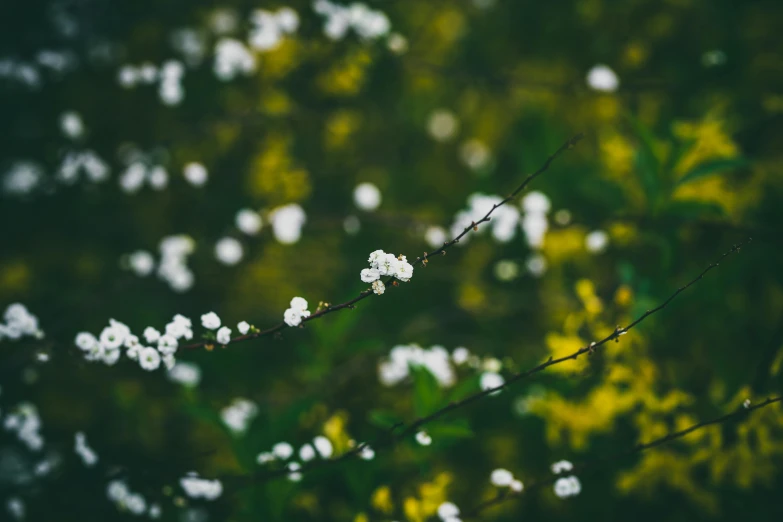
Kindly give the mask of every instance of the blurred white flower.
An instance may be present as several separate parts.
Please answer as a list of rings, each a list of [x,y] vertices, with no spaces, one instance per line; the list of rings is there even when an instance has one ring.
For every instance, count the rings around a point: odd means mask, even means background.
[[[433,248],[441,247],[447,240],[446,230],[441,227],[436,226],[428,227],[425,233],[425,241]]]
[[[499,468],[492,471],[490,478],[490,482],[495,486],[501,487],[505,487],[510,486],[514,479],[512,473],[508,470],[501,468]]]
[[[306,215],[302,207],[294,203],[276,208],[270,214],[269,218],[271,221],[274,235],[278,242],[285,244],[292,244],[298,242],[301,236],[301,229],[306,221]]]
[[[64,113],[60,116],[60,126],[63,133],[66,137],[73,139],[78,139],[84,134],[84,126],[80,115],[72,110],[68,112]]]
[[[187,182],[194,186],[198,187],[202,186],[207,182],[208,176],[208,170],[200,163],[192,162],[185,165],[183,170],[183,174]]]
[[[353,193],[354,202],[359,209],[367,211],[372,211],[376,209],[380,206],[382,198],[381,193],[377,186],[367,181],[356,186]]]
[[[231,329],[223,325],[217,332],[216,337],[217,342],[223,345],[229,344],[231,340]]]
[[[450,140],[456,136],[459,128],[459,123],[456,116],[450,111],[443,109],[439,109],[432,112],[428,120],[427,127],[429,133],[434,140],[441,142],[445,142]]]
[[[285,442],[280,442],[275,444],[272,448],[272,452],[276,458],[280,459],[285,460],[289,458],[293,455],[294,451],[293,447],[289,443]]]
[[[480,386],[482,390],[488,390],[496,388],[502,386],[505,382],[504,378],[500,374],[493,372],[483,372],[480,378]],[[503,391],[499,389],[489,394],[491,395],[495,395]]]
[[[247,334],[250,328],[250,324],[245,321],[241,321],[243,322],[238,323],[237,328],[241,335],[243,335]]]
[[[237,239],[229,237],[219,239],[215,246],[215,256],[218,261],[225,265],[232,266],[240,262],[243,257],[244,253],[242,245]]]
[[[240,75],[248,75],[254,72],[256,68],[256,61],[255,57],[245,45],[240,41],[232,38],[223,37],[218,40],[215,47],[215,54],[214,71],[219,80],[226,81],[231,80]]]
[[[187,387],[195,387],[200,383],[201,373],[200,367],[193,363],[182,361],[178,361],[167,373],[168,378],[172,381]]]
[[[226,426],[236,435],[243,435],[247,430],[251,422],[258,413],[258,408],[256,404],[247,399],[242,398],[238,398],[233,400],[231,404],[221,410],[221,419]]]
[[[525,265],[529,273],[535,277],[540,277],[546,272],[547,266],[546,258],[541,254],[535,253],[527,258]]]
[[[327,459],[331,457],[333,453],[333,446],[330,440],[323,436],[317,436],[313,441],[313,445],[320,455],[323,458]]]
[[[617,90],[619,86],[619,79],[614,71],[606,65],[602,64],[597,64],[588,71],[586,79],[588,86],[594,90],[602,92],[613,92]]]
[[[203,327],[211,330],[215,330],[219,328],[221,324],[220,319],[217,314],[213,312],[209,312],[201,316],[201,322]]]
[[[587,234],[585,241],[586,249],[592,253],[600,253],[604,251],[608,245],[609,241],[609,236],[604,230],[596,230]]]
[[[416,440],[420,445],[424,446],[428,446],[432,443],[432,439],[430,435],[425,431],[418,431],[415,436]]]
[[[241,209],[236,213],[235,223],[238,229],[243,233],[249,235],[256,235],[262,229],[262,221],[260,215],[256,212],[250,209]]]

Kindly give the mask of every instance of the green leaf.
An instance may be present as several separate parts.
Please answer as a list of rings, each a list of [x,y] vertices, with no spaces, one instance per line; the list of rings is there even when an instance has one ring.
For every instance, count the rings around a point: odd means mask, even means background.
[[[750,162],[747,159],[741,158],[719,159],[706,161],[695,166],[678,180],[677,184],[680,185],[712,175],[733,170],[747,166]]]
[[[655,207],[661,195],[660,162],[655,152],[656,145],[654,137],[650,130],[634,117],[629,114],[628,119],[635,134],[640,141],[640,149],[636,152],[635,159],[635,171],[638,177],[650,207]]]
[[[427,415],[436,409],[442,401],[442,391],[436,379],[427,369],[416,366],[411,366],[411,372],[414,382],[414,407],[415,413],[419,416]]]
[[[389,429],[401,422],[402,420],[398,415],[393,412],[386,410],[371,410],[368,415],[368,419],[371,424],[384,429]]]
[[[725,216],[725,209],[719,204],[710,202],[692,201],[673,201],[667,208],[667,215],[678,216],[686,218],[712,218]]]

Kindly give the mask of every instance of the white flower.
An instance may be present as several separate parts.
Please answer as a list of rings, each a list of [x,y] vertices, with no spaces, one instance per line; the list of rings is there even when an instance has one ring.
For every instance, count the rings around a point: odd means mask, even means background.
[[[401,281],[405,282],[409,281],[412,276],[413,271],[413,267],[411,264],[404,261],[400,261],[397,265],[395,274],[395,277]]]
[[[379,280],[372,282],[372,288],[374,293],[378,295],[382,295],[385,291],[385,286],[383,282]]]
[[[102,354],[102,360],[105,364],[110,366],[116,364],[120,358],[121,354],[120,350],[116,348],[112,349],[105,349]]]
[[[521,206],[525,213],[534,214],[547,214],[551,208],[551,201],[545,194],[539,191],[531,191],[522,198]]]
[[[432,226],[426,230],[425,235],[425,241],[433,248],[442,246],[447,239],[446,231],[442,227]]]
[[[522,492],[524,488],[524,486],[522,482],[518,480],[513,480],[509,485],[509,487],[513,492],[518,493]]]
[[[459,127],[459,123],[456,116],[450,111],[443,109],[439,109],[431,113],[427,124],[428,130],[432,138],[440,142],[444,142],[450,140],[457,134]]]
[[[279,442],[272,447],[272,452],[275,456],[277,458],[284,460],[290,458],[293,454],[294,450],[290,443],[284,442]]]
[[[123,481],[117,480],[111,480],[107,486],[107,497],[111,500],[115,502],[119,502],[125,499],[125,498],[130,492],[127,486]]]
[[[154,266],[154,260],[153,255],[146,251],[140,250],[129,254],[128,258],[128,265],[130,268],[137,276],[144,277],[152,273]]]
[[[301,466],[298,462],[291,462],[287,464],[286,468],[289,470],[288,479],[294,482],[300,481],[302,477],[302,473],[300,472]]]
[[[609,236],[604,230],[597,230],[589,233],[585,238],[585,242],[587,250],[592,253],[599,253],[605,250],[609,241]]]
[[[360,276],[362,282],[367,283],[372,283],[380,278],[380,274],[378,270],[373,268],[366,268],[361,271]]]
[[[207,500],[216,500],[223,492],[222,483],[218,480],[209,480],[200,478],[195,473],[191,473],[187,476],[180,479],[180,484],[188,497],[195,498],[204,498]]]
[[[199,187],[204,185],[207,181],[208,177],[208,173],[206,168],[201,163],[192,162],[185,165],[183,172],[185,178],[191,185]]]
[[[333,452],[333,446],[330,440],[323,436],[318,436],[313,439],[313,444],[318,452],[322,458],[330,458]]]
[[[315,458],[316,453],[312,445],[306,444],[300,448],[299,453],[299,457],[302,462],[307,462]]]
[[[237,328],[239,332],[243,335],[247,334],[250,328],[250,324],[245,321],[241,321],[243,322],[238,323]]]
[[[457,365],[461,365],[467,362],[468,358],[470,354],[467,348],[463,347],[458,347],[453,350],[452,357],[453,362]]]
[[[236,215],[235,222],[238,229],[245,234],[250,235],[255,235],[262,229],[262,220],[258,213],[249,209],[240,209]]]
[[[125,339],[123,345],[127,348],[133,348],[139,346],[139,340],[137,336],[133,335],[128,335]]]
[[[241,398],[237,398],[232,401],[232,403],[221,411],[221,419],[231,431],[238,435],[242,435],[248,428],[252,419],[258,414],[258,408],[256,404],[247,399]]]
[[[301,313],[297,310],[290,308],[285,310],[284,315],[284,321],[287,325],[291,327],[295,327],[301,324],[302,318]]]
[[[431,444],[432,440],[431,436],[425,431],[418,431],[415,436],[416,440],[420,445],[424,446],[428,446]]]
[[[372,252],[369,256],[368,261],[373,268],[377,268],[377,266],[381,259],[387,254],[382,250],[377,250]]]
[[[143,330],[143,335],[147,343],[150,344],[156,343],[160,339],[161,335],[159,331],[152,327],[146,327],[144,331]]]
[[[620,82],[615,72],[610,68],[603,64],[599,64],[591,68],[587,75],[586,80],[589,87],[597,91],[604,92],[613,92],[617,90]]]
[[[574,468],[571,462],[566,460],[562,460],[557,462],[553,463],[551,467],[552,473],[557,474],[564,472],[570,471]]]
[[[443,502],[437,509],[438,516],[443,520],[454,518],[459,516],[460,512],[459,508],[453,503],[449,502]]]
[[[175,353],[177,349],[178,345],[177,339],[169,335],[165,335],[159,338],[158,345],[158,349],[162,355],[170,355]]]
[[[397,271],[400,261],[392,254],[387,253],[379,258],[377,264],[377,268],[381,275],[394,275]]]
[[[86,437],[83,432],[77,432],[75,435],[75,451],[81,458],[85,466],[90,467],[96,464],[99,459],[96,453],[87,444]]]
[[[274,235],[278,242],[285,244],[292,244],[298,242],[301,236],[301,229],[306,221],[306,215],[302,207],[294,203],[293,203],[274,209],[270,214],[269,218],[271,221]]]
[[[353,194],[354,202],[358,208],[367,211],[372,211],[378,208],[381,203],[381,193],[377,186],[367,181],[356,186]]]
[[[216,337],[217,342],[223,345],[229,344],[231,341],[231,329],[223,325],[217,332]]]
[[[241,243],[234,238],[228,237],[223,237],[215,244],[215,256],[217,260],[223,264],[230,266],[236,265],[244,257],[244,251]]]
[[[220,318],[214,312],[210,312],[202,315],[201,318],[202,325],[203,327],[211,330],[215,330],[219,328],[221,324]]]
[[[370,460],[374,459],[375,455],[374,451],[369,445],[365,445],[359,452],[359,457],[364,460]]]
[[[75,343],[78,348],[83,351],[90,351],[98,347],[98,341],[94,335],[88,332],[81,332],[77,334],[75,339]]]
[[[294,297],[290,303],[290,308],[303,312],[307,311],[308,305],[307,301],[301,297]]]
[[[121,347],[124,341],[124,337],[123,332],[119,329],[111,326],[109,327],[105,327],[101,333],[100,338],[100,342],[103,347],[107,349],[115,349]]]
[[[259,465],[263,465],[267,463],[271,462],[275,460],[275,456],[270,452],[263,452],[258,454],[256,460]]]
[[[141,345],[137,345],[130,348],[126,351],[126,356],[132,360],[138,360],[139,354],[140,354],[143,347]]]
[[[560,498],[565,498],[577,495],[581,492],[581,483],[575,475],[558,479],[555,483],[553,488],[556,495]]]
[[[139,494],[129,494],[124,500],[124,505],[131,513],[135,515],[139,515],[143,514],[146,510],[146,502],[143,496]]]
[[[84,131],[84,126],[81,118],[79,114],[72,111],[61,114],[60,121],[61,129],[66,137],[73,139],[81,137]]]
[[[510,486],[514,479],[513,474],[509,471],[503,468],[499,468],[492,471],[490,478],[490,482],[495,486],[502,487]]]
[[[139,363],[142,368],[148,371],[153,371],[157,369],[160,365],[161,359],[159,352],[155,349],[150,347],[147,347],[142,349],[139,355]]]
[[[187,387],[194,387],[199,384],[201,376],[201,370],[196,364],[188,362],[181,361],[176,363],[173,367],[169,369],[167,376],[172,381]]]
[[[505,383],[505,381],[501,375],[497,373],[493,372],[486,372],[481,375],[480,380],[480,386],[482,390],[487,390],[497,388]],[[502,390],[498,390],[496,391],[489,394],[494,395],[500,392]]]

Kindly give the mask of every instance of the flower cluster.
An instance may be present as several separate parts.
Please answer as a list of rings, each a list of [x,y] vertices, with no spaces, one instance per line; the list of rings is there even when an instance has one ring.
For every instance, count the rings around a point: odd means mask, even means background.
[[[379,279],[383,276],[390,276],[404,282],[409,281],[413,273],[413,266],[409,263],[404,255],[396,257],[392,254],[386,253],[382,250],[376,250],[370,254],[368,260],[370,267],[361,271],[360,276],[361,280],[366,283],[372,283],[372,287],[374,292],[379,295],[383,294],[385,290],[385,284]]]
[[[223,490],[222,484],[218,479],[211,480],[200,478],[196,472],[190,472],[184,477],[180,479],[180,484],[186,495],[192,498],[203,498],[206,500],[215,500],[222,494]]]
[[[110,168],[106,162],[92,150],[85,150],[80,152],[70,151],[66,153],[55,175],[57,180],[68,185],[75,183],[83,172],[91,182],[101,182],[106,180],[109,176]]]
[[[391,27],[389,19],[383,12],[371,9],[366,5],[358,2],[345,7],[327,0],[314,0],[313,5],[315,12],[325,17],[324,34],[332,40],[339,40],[345,37],[349,30],[353,29],[358,36],[365,39],[375,39],[387,35]]]
[[[256,69],[257,63],[254,55],[242,41],[232,38],[225,37],[217,41],[215,48],[214,72],[218,79],[225,81],[233,80],[237,75],[251,75]]]
[[[331,458],[333,451],[333,446],[330,440],[323,436],[316,436],[311,443],[306,443],[299,448],[298,455],[300,462],[308,462],[318,457],[325,459]],[[293,457],[295,452],[293,446],[287,442],[279,442],[272,447],[271,451],[259,453],[256,459],[259,465],[265,465],[274,462],[283,461],[287,461]],[[296,461],[289,461],[285,465],[289,472],[288,479],[295,482],[301,480],[301,463]]]
[[[87,444],[86,437],[82,431],[75,434],[75,441],[74,450],[80,457],[84,465],[88,467],[94,466],[99,460],[97,455],[93,449]]]
[[[143,332],[143,338],[147,345],[146,347],[137,336],[133,334],[128,326],[111,318],[109,326],[105,327],[98,337],[88,332],[79,332],[75,339],[75,345],[85,353],[85,359],[89,361],[101,361],[108,365],[113,365],[119,361],[123,348],[128,359],[137,361],[142,368],[148,371],[156,370],[162,362],[168,370],[173,368],[176,362],[174,357],[181,339],[190,340],[193,336],[192,325],[190,319],[178,314],[165,326],[164,334],[152,327],[147,327]]]
[[[251,422],[256,416],[258,412],[258,408],[256,404],[244,398],[238,398],[233,400],[231,404],[223,409],[220,414],[223,422],[234,435],[243,435],[247,430]]]
[[[501,468],[493,470],[490,476],[490,482],[497,487],[508,487],[513,493],[519,493],[523,490],[523,486],[522,482],[514,478],[513,474],[508,470]]]
[[[307,310],[308,304],[306,300],[301,297],[295,297],[290,301],[290,306],[284,313],[284,321],[288,326],[295,327],[301,324],[302,320],[310,316],[310,311]]]
[[[555,483],[553,487],[555,494],[560,498],[566,498],[578,495],[581,491],[581,484],[577,477],[573,475],[559,478]],[[565,459],[552,464],[551,469],[554,474],[562,474],[569,472],[573,469],[573,464]]]
[[[265,51],[272,50],[278,47],[284,35],[293,33],[299,28],[299,17],[295,10],[288,7],[282,7],[275,12],[259,9],[252,12],[250,17],[251,27],[249,35],[249,43],[251,47],[260,51]]]
[[[147,506],[147,502],[142,494],[132,492],[124,481],[120,480],[113,480],[108,483],[106,492],[108,499],[114,503],[119,510],[126,511],[134,515],[139,516],[146,514],[150,519],[157,519],[161,517],[162,511],[159,505],[154,503]]]
[[[421,367],[427,369],[436,379],[441,387],[451,387],[456,381],[456,376],[450,361],[449,353],[444,347],[436,345],[429,349],[425,349],[415,344],[409,345],[398,345],[391,349],[388,359],[381,362],[378,369],[380,382],[386,386],[393,386],[407,378],[410,374],[410,367]]]
[[[3,315],[4,323],[0,322],[0,340],[7,338],[13,340],[17,340],[25,336],[29,336],[39,339],[43,337],[43,331],[39,328],[38,319],[35,315],[31,314],[25,306],[20,303],[13,303],[7,307]]]
[[[160,260],[157,270],[158,277],[165,282],[176,292],[184,292],[190,289],[194,283],[194,274],[187,265],[187,259],[193,252],[195,248],[195,241],[188,235],[173,235],[164,237],[159,243]],[[155,261],[152,254],[143,250],[139,250],[125,256],[121,260],[121,266],[128,268],[137,275],[143,277],[150,275],[155,268]]]
[[[41,421],[36,407],[32,404],[27,402],[22,402],[10,414],[6,415],[3,424],[4,429],[8,431],[16,432],[18,438],[22,442],[32,451],[39,451],[43,448],[44,440],[39,431],[41,427]]]

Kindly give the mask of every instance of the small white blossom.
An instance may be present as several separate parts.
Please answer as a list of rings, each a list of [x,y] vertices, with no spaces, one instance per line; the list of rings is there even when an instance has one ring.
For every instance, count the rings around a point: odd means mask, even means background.
[[[76,453],[80,456],[84,465],[88,467],[91,467],[99,461],[97,454],[87,445],[86,436],[82,431],[75,434],[75,444],[74,448]]]
[[[480,386],[482,390],[487,390],[497,388],[505,383],[505,381],[501,375],[497,373],[493,372],[486,372],[481,375],[480,380]],[[496,391],[489,394],[494,395],[500,392],[502,390],[498,390]]]
[[[372,288],[374,293],[378,295],[382,295],[385,291],[385,286],[383,282],[379,280],[372,282]]]
[[[217,332],[216,337],[217,342],[223,345],[229,344],[231,340],[231,329],[223,325]]]
[[[208,176],[207,170],[201,163],[191,162],[184,166],[183,174],[186,180],[192,185],[198,187],[202,186],[207,182]]]
[[[586,237],[585,242],[587,250],[592,253],[600,253],[604,251],[608,245],[609,237],[605,231],[601,230],[591,231]]]
[[[143,330],[143,335],[145,339],[148,344],[153,344],[159,341],[161,335],[159,331],[152,327],[146,327],[144,331]]]
[[[285,460],[289,458],[293,455],[294,449],[289,443],[285,442],[279,442],[272,447],[272,452],[275,456],[275,457],[280,459]]]
[[[78,348],[83,351],[89,351],[93,350],[97,348],[99,343],[97,339],[93,334],[86,332],[81,332],[77,334],[75,339],[75,343]]]
[[[155,348],[147,347],[143,348],[139,354],[139,363],[141,367],[145,370],[150,371],[154,371],[159,367],[161,360],[160,354]]]
[[[162,355],[170,355],[175,353],[178,347],[178,343],[177,339],[172,336],[168,335],[164,335],[159,338],[158,345],[158,349]]]
[[[615,72],[605,64],[598,64],[591,68],[588,73],[586,79],[588,86],[593,89],[600,92],[613,92],[617,90],[620,82]]]
[[[219,328],[221,324],[220,318],[214,312],[210,312],[202,315],[201,318],[202,325],[203,327],[211,330],[215,330]]]
[[[215,500],[221,495],[223,490],[222,483],[218,480],[209,480],[200,478],[195,473],[191,473],[180,479],[180,484],[186,495],[192,498],[203,498],[207,500]]]
[[[503,468],[499,468],[492,471],[490,478],[490,482],[495,486],[501,487],[505,487],[510,486],[514,479],[513,474],[509,471]]]
[[[353,194],[354,202],[358,208],[367,211],[372,211],[378,208],[381,203],[381,193],[377,186],[367,181],[356,186]]]
[[[375,455],[374,451],[369,445],[365,445],[359,452],[359,457],[364,460],[370,460],[374,459]]]
[[[367,283],[372,283],[380,278],[380,274],[378,270],[373,268],[366,268],[361,271],[360,275],[362,282]]]
[[[562,460],[557,462],[553,463],[551,467],[552,473],[557,474],[564,472],[570,471],[573,469],[573,465],[570,461]]]
[[[239,332],[243,335],[247,334],[250,328],[250,324],[245,321],[241,321],[243,322],[238,323],[237,328]]]
[[[240,209],[236,215],[235,222],[238,229],[245,234],[250,235],[256,235],[262,229],[262,221],[260,215],[255,211],[248,209]]]
[[[199,384],[201,377],[201,370],[196,364],[188,362],[180,361],[168,370],[168,378],[173,382],[175,382],[187,387],[194,387]]]
[[[418,431],[415,436],[416,440],[420,445],[424,446],[428,446],[432,443],[432,439],[430,435],[425,431]]]
[[[237,398],[232,401],[232,403],[221,411],[221,418],[225,425],[236,435],[243,435],[247,430],[251,422],[256,416],[258,412],[258,408],[256,404],[247,399],[241,398]]]
[[[455,365],[460,365],[466,363],[470,355],[470,353],[467,348],[463,347],[458,347],[454,349],[452,355],[452,359]]]
[[[577,495],[581,492],[581,485],[577,477],[573,476],[559,478],[555,483],[553,488],[556,495],[560,498],[566,498]]]
[[[107,349],[115,349],[121,347],[124,341],[124,332],[120,329],[110,326],[104,328],[100,336],[100,342],[103,347]]]
[[[313,440],[313,444],[318,452],[322,458],[331,458],[333,451],[333,446],[330,440],[323,436],[318,436]]]
[[[439,517],[443,520],[452,519],[458,517],[460,513],[459,509],[454,503],[450,502],[443,502],[437,509],[437,513]]]
[[[316,454],[315,450],[311,444],[305,444],[300,448],[299,453],[299,457],[302,462],[307,462],[315,458]]]
[[[300,481],[302,477],[302,473],[300,472],[301,466],[298,462],[290,462],[286,466],[290,473],[288,475],[288,479],[294,482]]]
[[[518,493],[522,492],[524,488],[524,486],[522,482],[518,480],[513,480],[509,485],[509,487],[513,492]]]
[[[402,261],[400,261],[397,266],[395,271],[394,276],[401,281],[405,282],[409,281],[412,276],[413,272],[413,266],[409,263]]]
[[[223,237],[215,244],[215,256],[218,261],[225,265],[232,266],[240,262],[244,255],[244,251],[241,243],[234,238],[228,237]]]

